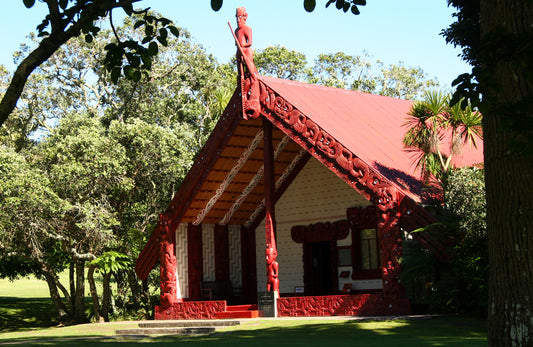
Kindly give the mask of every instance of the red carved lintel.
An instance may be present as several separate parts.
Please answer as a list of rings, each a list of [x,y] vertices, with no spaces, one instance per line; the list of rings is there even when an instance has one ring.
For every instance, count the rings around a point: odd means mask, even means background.
[[[291,229],[291,238],[297,243],[330,241],[341,240],[347,237],[349,233],[349,224],[347,220],[340,220],[335,222],[321,222],[304,226],[293,226]]]

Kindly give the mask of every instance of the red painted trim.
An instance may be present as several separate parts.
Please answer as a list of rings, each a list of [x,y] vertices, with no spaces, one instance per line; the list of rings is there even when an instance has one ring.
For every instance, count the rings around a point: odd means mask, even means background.
[[[202,224],[196,226],[191,223],[188,223],[187,228],[187,245],[188,255],[187,259],[188,263],[188,273],[189,295],[189,299],[194,300],[201,300],[201,283],[203,279],[203,255],[202,232]]]
[[[215,255],[215,281],[230,281],[230,273],[229,250],[229,230],[228,225],[223,226],[217,224],[214,228]]]
[[[288,297],[279,298],[277,302],[278,316],[282,317],[297,316],[309,317],[314,316],[352,316],[375,315],[393,315],[408,314],[410,311],[410,305],[408,299],[401,299],[391,305],[380,292],[375,294],[338,295],[324,296]]]

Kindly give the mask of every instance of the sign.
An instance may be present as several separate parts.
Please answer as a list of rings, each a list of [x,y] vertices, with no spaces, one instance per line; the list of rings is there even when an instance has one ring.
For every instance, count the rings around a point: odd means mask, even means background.
[[[264,317],[277,317],[277,302],[274,291],[269,291],[265,292],[258,292],[258,309],[263,312]]]

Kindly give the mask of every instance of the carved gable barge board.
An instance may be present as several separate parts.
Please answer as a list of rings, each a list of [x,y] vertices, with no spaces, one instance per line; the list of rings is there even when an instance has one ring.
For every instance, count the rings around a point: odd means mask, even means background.
[[[209,138],[195,160],[193,165],[165,212],[172,215],[173,230],[175,230],[179,224],[183,215],[200,188],[200,184],[207,176],[210,170],[217,161],[221,153],[221,148],[224,148],[242,119],[241,114],[241,96],[237,88],[224,112]],[[156,264],[159,259],[159,244],[158,240],[159,236],[159,224],[150,237],[140,254],[136,262],[135,269],[138,276],[141,280],[145,280],[151,270]]]

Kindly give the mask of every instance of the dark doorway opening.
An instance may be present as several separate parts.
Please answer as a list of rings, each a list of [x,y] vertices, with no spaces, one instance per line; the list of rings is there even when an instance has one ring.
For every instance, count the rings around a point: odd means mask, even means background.
[[[331,242],[314,242],[309,244],[311,253],[310,260],[311,275],[310,282],[310,295],[329,295],[333,293],[332,270],[332,255]]]

